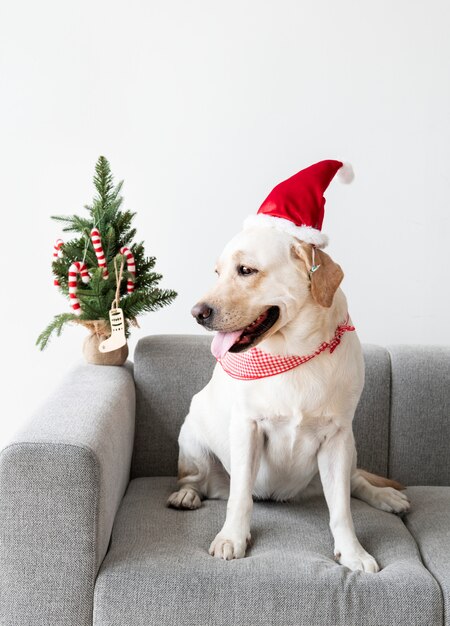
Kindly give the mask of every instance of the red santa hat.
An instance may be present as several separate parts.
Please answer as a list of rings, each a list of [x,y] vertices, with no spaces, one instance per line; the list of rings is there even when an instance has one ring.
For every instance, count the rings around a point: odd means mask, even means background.
[[[265,226],[279,229],[292,235],[304,242],[313,244],[319,248],[325,247],[328,243],[328,237],[321,231],[324,214],[325,199],[323,194],[336,174],[343,183],[351,183],[354,177],[352,166],[336,160],[324,160],[310,166],[277,185],[270,193],[259,209],[257,214],[247,218],[244,223],[244,228],[255,226]]]

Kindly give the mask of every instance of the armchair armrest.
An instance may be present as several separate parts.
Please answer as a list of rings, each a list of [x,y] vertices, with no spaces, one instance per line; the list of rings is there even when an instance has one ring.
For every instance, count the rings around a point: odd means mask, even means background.
[[[135,389],[131,365],[122,367],[79,365],[35,414],[30,422],[0,454],[0,625],[5,626],[92,626],[94,582],[97,572],[107,550],[115,515],[128,483],[134,435],[135,407]]]

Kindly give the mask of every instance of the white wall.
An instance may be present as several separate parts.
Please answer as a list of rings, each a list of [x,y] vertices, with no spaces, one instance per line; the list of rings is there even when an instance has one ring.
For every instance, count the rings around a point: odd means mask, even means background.
[[[153,2],[147,0],[66,2],[43,0],[2,4],[0,20],[1,67],[0,130],[1,211],[3,231],[3,276],[1,296],[4,375],[0,442],[11,432],[79,358],[84,329],[72,328],[41,355],[33,345],[38,334],[54,315],[68,308],[51,284],[50,267],[53,242],[62,234],[50,214],[79,212],[92,196],[92,170],[99,154],[107,156],[118,179],[125,178],[125,206],[138,211],[136,226],[164,277],[163,285],[180,291],[175,305],[141,319],[141,331],[133,331],[132,348],[138,338],[150,333],[201,333],[189,315],[190,307],[214,279],[213,263],[222,246],[240,227],[243,218],[254,211],[276,183],[317,160],[330,157],[352,161],[357,177],[351,188],[333,184],[329,190],[324,230],[331,236],[330,252],[346,271],[344,287],[362,341],[380,343],[449,343],[450,119],[450,4],[446,1],[391,0],[237,1],[219,3],[208,0]]]

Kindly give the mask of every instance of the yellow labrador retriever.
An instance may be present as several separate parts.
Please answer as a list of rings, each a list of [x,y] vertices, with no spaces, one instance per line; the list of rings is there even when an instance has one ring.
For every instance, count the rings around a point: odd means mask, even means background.
[[[334,552],[336,560],[353,570],[377,572],[379,568],[374,558],[363,549],[356,536],[350,509],[350,494],[384,511],[399,513],[409,510],[409,502],[397,483],[357,469],[352,421],[364,383],[364,365],[360,342],[354,329],[344,335],[335,351],[324,350],[303,364],[276,375],[243,380],[228,374],[218,361],[210,382],[194,397],[179,436],[179,489],[169,497],[168,505],[181,509],[197,509],[205,498],[228,498],[226,521],[209,548],[210,555],[225,559],[244,558],[249,539],[253,498],[287,501],[321,483],[330,514],[330,526],[335,542]],[[257,345],[260,350],[272,355],[310,355],[335,336],[336,329],[345,322],[349,325],[347,301],[339,285],[343,277],[342,269],[324,252],[286,232],[251,223],[226,246],[217,263],[218,282],[191,311],[199,323],[211,330],[219,331],[213,342],[213,351],[219,361],[227,354],[240,354]]]

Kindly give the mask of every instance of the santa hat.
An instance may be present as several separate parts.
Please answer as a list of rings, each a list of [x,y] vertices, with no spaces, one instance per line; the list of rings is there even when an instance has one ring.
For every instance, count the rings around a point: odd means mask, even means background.
[[[279,229],[292,235],[304,242],[313,244],[319,248],[325,247],[328,243],[328,237],[321,232],[324,215],[325,198],[323,194],[336,174],[343,183],[351,183],[354,177],[351,165],[335,160],[324,160],[310,166],[277,185],[270,193],[259,209],[257,214],[247,218],[244,223],[244,228],[255,226],[265,226]]]

